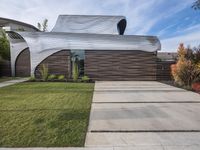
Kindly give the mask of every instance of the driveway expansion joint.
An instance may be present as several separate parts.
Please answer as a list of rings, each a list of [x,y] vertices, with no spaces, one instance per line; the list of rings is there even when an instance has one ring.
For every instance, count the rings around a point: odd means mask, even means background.
[[[93,96],[93,101],[91,109],[89,125],[85,143],[85,147],[109,147],[113,148],[124,147],[124,149],[142,149],[146,146],[144,149],[172,149],[170,148],[181,149],[191,146],[191,150],[196,149],[200,149],[199,140],[200,142],[200,95],[196,93],[158,82],[146,81],[103,81],[95,83],[95,88]]]

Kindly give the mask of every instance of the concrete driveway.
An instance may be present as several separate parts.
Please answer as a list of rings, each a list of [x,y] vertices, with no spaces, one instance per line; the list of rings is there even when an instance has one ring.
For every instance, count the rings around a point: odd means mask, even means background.
[[[152,147],[152,149],[200,149],[200,94],[195,93],[178,88],[158,82],[150,81],[112,81],[107,82],[95,82],[95,89],[91,111],[88,131],[85,143],[86,147],[122,147],[143,149]]]

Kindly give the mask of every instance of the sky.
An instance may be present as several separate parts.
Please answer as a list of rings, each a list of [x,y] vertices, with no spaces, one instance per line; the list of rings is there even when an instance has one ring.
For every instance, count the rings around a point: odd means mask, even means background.
[[[151,35],[158,36],[161,42],[162,46],[162,51],[175,52],[179,44],[180,43],[184,43],[186,47],[189,45],[192,47],[200,45],[200,11],[193,10],[191,7],[195,0],[0,0],[0,17],[8,18],[17,20],[31,24],[37,27],[37,23],[42,21],[46,18],[49,20],[48,27],[49,32],[53,27],[59,14],[65,14],[90,15],[122,15],[126,17],[127,21],[127,26],[125,34],[130,35]]]

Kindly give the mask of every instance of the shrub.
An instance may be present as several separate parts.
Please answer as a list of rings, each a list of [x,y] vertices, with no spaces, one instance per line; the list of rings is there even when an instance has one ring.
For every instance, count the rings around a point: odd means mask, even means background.
[[[192,89],[197,92],[200,92],[200,83],[193,83],[192,85]]]
[[[56,79],[56,75],[52,74],[48,76],[48,80],[52,80]]]
[[[81,79],[82,82],[89,82],[90,78],[87,76],[83,76]]]
[[[36,80],[34,76],[31,76],[29,79],[29,81],[35,81]]]
[[[200,82],[200,61],[199,63],[195,65],[196,79],[194,80],[194,84],[196,82]]]
[[[187,60],[183,61],[179,60],[176,65],[172,65],[171,68],[171,72],[174,79],[176,83],[180,85],[181,86],[189,86],[187,87],[191,86],[192,83],[197,82],[200,78],[200,70],[197,65],[193,64],[192,62]]]
[[[184,56],[184,59],[189,60],[190,60],[194,63],[196,63],[194,64],[200,63],[200,46],[196,47],[195,46],[192,50],[189,46],[186,50],[186,52]]]
[[[200,44],[198,47],[194,47],[193,49],[194,53],[194,63],[198,64],[199,62],[200,64]]]
[[[178,81],[179,85],[186,86],[190,86],[192,83],[193,79],[192,75],[193,73],[194,65],[190,62],[192,61],[179,61],[177,64],[177,69],[178,79],[177,83]]]
[[[63,75],[59,75],[58,78],[58,80],[62,80],[61,81],[65,80],[65,76]]]
[[[178,79],[177,70],[177,65],[175,64],[173,64],[170,66],[171,70],[171,74],[173,78],[175,81],[175,83]]]
[[[40,70],[42,80],[45,81],[47,81],[49,72],[48,67],[47,65],[43,64]]]
[[[77,81],[79,76],[78,64],[74,61],[73,64],[73,71],[72,78],[73,76],[73,81]]]
[[[171,73],[176,83],[180,85],[181,86],[191,87],[192,83],[200,81],[200,64],[197,64],[198,60],[197,62],[199,55],[197,48],[195,54],[194,51],[189,48],[185,49],[183,44],[180,44],[179,48],[178,49],[178,61],[175,65],[171,65]]]
[[[0,55],[3,59],[8,60],[10,59],[10,45],[5,32],[3,29],[0,29]]]
[[[178,48],[178,53],[177,51],[178,55],[178,60],[183,61],[186,59],[187,50],[185,48],[183,43],[181,43]]]

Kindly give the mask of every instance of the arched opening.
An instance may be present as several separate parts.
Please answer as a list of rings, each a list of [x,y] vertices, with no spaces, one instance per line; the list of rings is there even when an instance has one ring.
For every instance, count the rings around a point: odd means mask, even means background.
[[[125,31],[126,27],[126,23],[127,25],[126,20],[127,19],[123,19],[117,24],[117,28],[120,35],[123,35]]]
[[[30,70],[31,72],[30,65],[30,52],[29,48],[27,48],[23,50],[18,56],[15,63],[15,76],[20,77],[26,77],[30,76]]]

